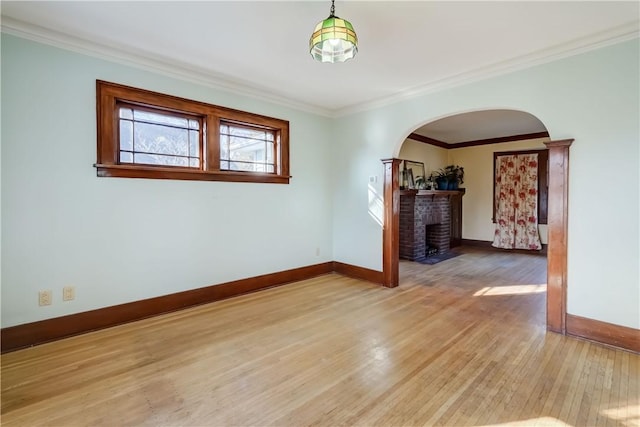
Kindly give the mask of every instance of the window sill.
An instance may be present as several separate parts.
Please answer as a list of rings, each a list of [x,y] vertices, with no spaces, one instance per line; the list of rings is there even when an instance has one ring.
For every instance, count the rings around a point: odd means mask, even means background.
[[[272,174],[248,172],[224,171],[207,171],[161,167],[145,166],[95,164],[98,177],[139,178],[210,181],[243,182],[262,183],[285,184],[289,184],[291,176],[285,176]]]

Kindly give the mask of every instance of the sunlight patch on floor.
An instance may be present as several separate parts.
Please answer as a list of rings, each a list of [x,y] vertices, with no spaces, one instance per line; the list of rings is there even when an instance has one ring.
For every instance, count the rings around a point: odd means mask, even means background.
[[[542,293],[546,291],[546,284],[526,284],[524,285],[500,286],[489,287],[485,287],[477,291],[473,296],[485,296],[508,295]]]
[[[480,427],[502,427],[500,426],[508,427],[506,426],[513,427],[511,426],[534,427],[532,426],[541,427],[546,426],[553,427],[573,427],[573,426],[555,418],[551,417],[542,417],[538,418],[534,418],[525,420],[517,421],[512,421],[505,423],[495,424],[491,424]]]
[[[629,427],[636,426],[640,426],[640,404],[638,405],[631,405],[615,408],[604,410],[601,412],[609,418],[618,421],[621,425]]]

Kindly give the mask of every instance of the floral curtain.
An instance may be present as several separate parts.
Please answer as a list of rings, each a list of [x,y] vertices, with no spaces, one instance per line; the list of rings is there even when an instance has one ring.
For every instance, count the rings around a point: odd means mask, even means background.
[[[538,227],[538,154],[503,155],[496,158],[495,206],[496,216],[495,214],[496,227],[492,246],[505,249],[541,250],[541,245]]]

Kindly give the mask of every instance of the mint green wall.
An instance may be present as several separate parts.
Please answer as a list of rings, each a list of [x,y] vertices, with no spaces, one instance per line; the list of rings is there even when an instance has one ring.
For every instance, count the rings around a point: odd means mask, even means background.
[[[635,40],[521,71],[333,120],[36,43],[2,34],[1,222],[2,320],[3,327],[186,290],[231,280],[333,260],[380,270],[382,242],[379,212],[373,202],[382,189],[382,158],[396,156],[405,137],[418,126],[445,116],[468,111],[502,108],[527,111],[543,121],[553,139],[576,138],[571,150],[569,224],[568,311],[572,314],[631,327],[640,328],[639,173],[639,42]],[[291,186],[275,185],[95,178],[95,79],[102,79],[281,118],[291,121]],[[37,290],[53,289],[54,305],[37,307]],[[63,303],[60,296],[64,285],[76,285],[76,301]],[[611,170],[615,170],[615,185],[611,185]],[[369,183],[370,176],[378,176],[378,182]]]
[[[2,34],[2,178],[2,327],[24,323],[332,260],[332,208],[329,149],[329,119],[162,76]],[[100,79],[290,120],[291,185],[104,178],[97,178],[94,165],[96,158],[95,79]],[[38,308],[37,291],[53,289],[54,304]],[[62,303],[62,286],[76,285],[76,301]]]
[[[463,112],[488,109],[510,109],[526,111],[539,118],[548,129],[552,139],[575,138],[570,154],[568,270],[568,313],[640,329],[639,170],[640,113],[639,108],[639,42],[630,41],[475,83],[418,97],[391,105],[342,117],[334,124],[337,140],[334,155],[336,173],[334,199],[334,257],[338,261],[380,270],[382,254],[381,227],[369,215],[367,189],[369,175],[383,176],[380,159],[396,156],[406,136],[419,126],[442,117]],[[380,179],[376,188],[379,192],[383,186]]]

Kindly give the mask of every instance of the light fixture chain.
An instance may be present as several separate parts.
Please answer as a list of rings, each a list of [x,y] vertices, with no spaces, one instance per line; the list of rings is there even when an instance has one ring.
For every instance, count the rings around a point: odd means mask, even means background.
[[[335,0],[332,0],[332,3],[330,11],[330,17],[334,17],[335,15],[335,3],[334,5]]]

